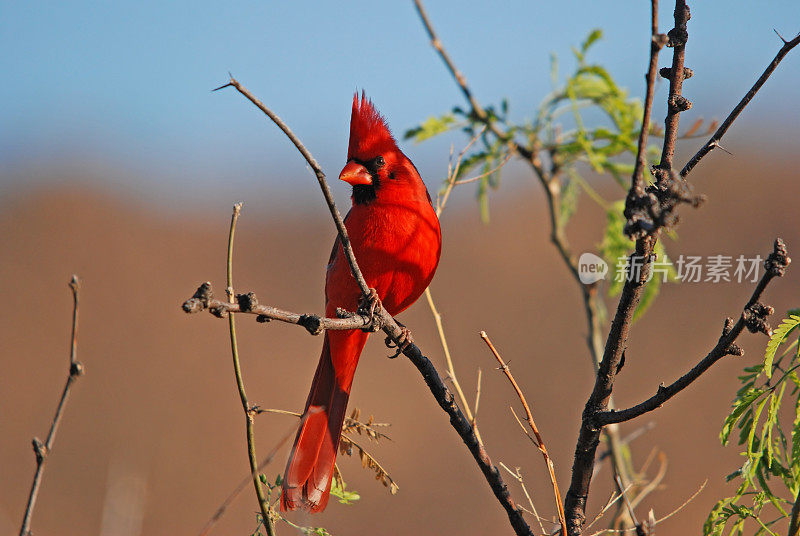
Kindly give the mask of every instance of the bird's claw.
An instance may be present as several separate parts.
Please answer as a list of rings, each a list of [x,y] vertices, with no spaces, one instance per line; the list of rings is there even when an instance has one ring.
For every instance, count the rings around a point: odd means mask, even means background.
[[[393,355],[388,356],[391,360],[397,357],[402,353],[411,345],[415,342],[414,341],[410,331],[407,327],[400,325],[401,329],[401,334],[396,344],[390,337],[386,337],[385,343],[388,348],[398,348]]]
[[[375,288],[370,288],[369,293],[360,299],[358,309],[358,313],[370,318],[370,325],[363,331],[374,332],[378,331],[381,328],[375,320],[375,312],[380,310],[382,307],[382,303]]]

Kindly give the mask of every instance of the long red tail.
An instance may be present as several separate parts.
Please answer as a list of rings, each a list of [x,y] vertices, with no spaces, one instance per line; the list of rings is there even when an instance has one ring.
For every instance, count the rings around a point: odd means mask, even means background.
[[[282,487],[281,511],[301,508],[316,512],[323,511],[328,502],[334,466],[351,386],[357,363],[368,334],[358,331],[333,333],[326,331],[321,357],[312,384],[304,412],[305,419],[298,433],[287,465]]]

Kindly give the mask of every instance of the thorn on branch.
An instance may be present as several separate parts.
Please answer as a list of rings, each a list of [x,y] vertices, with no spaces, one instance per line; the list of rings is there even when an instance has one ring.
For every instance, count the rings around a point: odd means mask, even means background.
[[[200,312],[208,308],[209,302],[213,297],[212,287],[210,282],[205,282],[200,285],[192,297],[183,303],[182,308],[186,313],[195,313]]]
[[[758,301],[746,307],[742,314],[743,319],[748,330],[752,333],[762,332],[768,336],[772,336],[772,328],[765,318],[774,313],[774,308],[768,305],[763,304]]]
[[[47,449],[43,442],[37,437],[34,437],[32,441],[32,445],[35,455],[37,461],[37,465],[41,465],[47,455]]]
[[[81,362],[76,361],[71,363],[69,375],[74,378],[83,375],[85,371],[84,367]]]
[[[776,30],[778,29],[773,28],[773,30],[775,33],[781,40],[784,44],[785,45],[789,42]]]
[[[784,240],[777,238],[774,244],[774,251],[769,255],[764,264],[765,270],[773,276],[782,277],[791,261],[792,260],[788,257],[788,253]]]
[[[300,316],[299,323],[302,326],[311,334],[315,336],[321,334],[323,330],[321,320],[319,316],[312,314],[304,314]]]

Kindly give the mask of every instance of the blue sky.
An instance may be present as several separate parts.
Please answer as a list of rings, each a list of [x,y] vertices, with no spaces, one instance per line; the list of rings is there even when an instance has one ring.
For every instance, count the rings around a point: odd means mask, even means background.
[[[90,166],[122,170],[107,181],[122,182],[127,189],[177,196],[202,192],[254,191],[270,187],[292,190],[292,181],[308,179],[301,161],[275,127],[233,91],[210,93],[211,89],[225,82],[229,70],[293,127],[332,175],[342,166],[346,148],[350,100],[355,89],[365,88],[398,134],[430,115],[445,111],[463,100],[427,41],[411,2],[199,2],[0,2],[0,73],[0,168],[17,172],[15,181],[54,165],[68,169]],[[592,54],[635,94],[641,94],[647,55],[649,1],[530,2],[521,0],[505,2],[428,1],[427,9],[442,38],[482,103],[495,103],[508,96],[514,118],[527,117],[549,89],[549,53],[562,57],[562,73],[570,69],[569,50],[593,28],[603,28],[605,37]],[[698,73],[684,88],[704,117],[724,117],[780,47],[773,27],[790,37],[800,30],[800,4],[797,0],[751,1],[694,0],[686,64]],[[800,123],[800,50],[789,55],[743,120],[752,122],[757,115],[776,129]],[[453,137],[407,150],[427,176],[442,173]],[[669,30],[673,7],[662,0],[661,30]]]

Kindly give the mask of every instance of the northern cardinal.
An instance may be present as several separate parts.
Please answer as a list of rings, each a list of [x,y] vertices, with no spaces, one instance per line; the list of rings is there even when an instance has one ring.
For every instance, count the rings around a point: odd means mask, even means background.
[[[356,93],[353,101],[347,162],[338,178],[352,185],[352,207],[344,220],[358,264],[369,287],[374,290],[387,312],[395,316],[416,301],[428,286],[438,265],[441,249],[441,231],[429,194],[416,168],[398,147],[384,119],[362,92],[360,102]],[[281,501],[281,510],[305,509],[315,513],[324,510],[328,502],[337,451],[354,374],[368,334],[360,330],[326,331],[321,355],[305,407],[303,424],[296,437],[283,479]],[[337,237],[327,268],[325,291],[327,317],[336,317],[337,307],[353,312],[362,304],[361,291],[352,274],[341,245]]]

